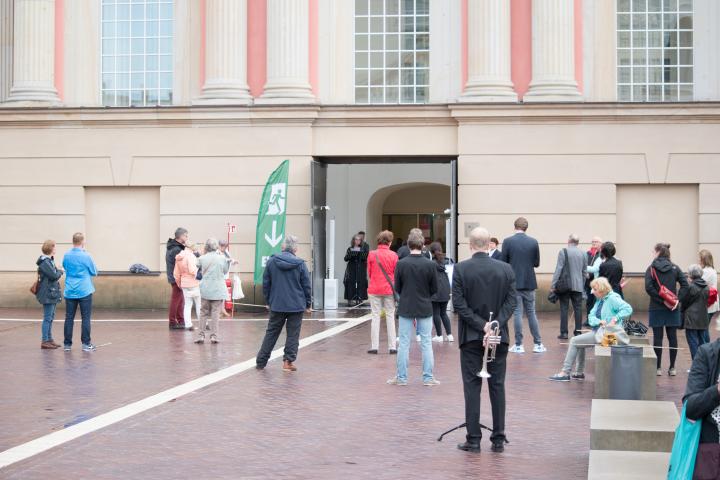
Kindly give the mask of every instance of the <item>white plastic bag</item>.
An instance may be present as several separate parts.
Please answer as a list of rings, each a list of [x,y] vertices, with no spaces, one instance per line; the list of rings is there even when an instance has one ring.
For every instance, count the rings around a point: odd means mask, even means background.
[[[240,300],[245,298],[242,288],[240,278],[238,274],[234,274],[232,282],[232,300]]]

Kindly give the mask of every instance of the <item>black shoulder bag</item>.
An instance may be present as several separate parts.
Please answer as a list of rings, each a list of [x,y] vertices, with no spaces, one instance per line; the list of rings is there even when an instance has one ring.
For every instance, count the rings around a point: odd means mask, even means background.
[[[568,257],[567,248],[563,249],[564,257],[565,262],[561,271],[554,289],[556,294],[562,294],[567,293],[571,291],[571,287],[569,275],[569,261]]]

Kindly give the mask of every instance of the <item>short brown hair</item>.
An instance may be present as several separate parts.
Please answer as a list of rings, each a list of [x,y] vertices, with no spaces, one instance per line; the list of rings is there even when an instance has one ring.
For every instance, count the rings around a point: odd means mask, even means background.
[[[708,250],[704,249],[699,252],[699,257],[700,263],[703,268],[709,267],[714,269],[714,262],[712,253]]]
[[[498,245],[500,244],[499,240],[495,237],[491,237],[490,240],[491,243],[496,243],[494,244]]]
[[[394,236],[393,232],[392,232],[388,230],[383,230],[385,231],[380,232],[377,237],[377,244],[380,245],[389,245],[392,243]]]
[[[84,242],[85,238],[84,234],[80,232],[76,232],[73,236],[72,239],[73,245],[80,245]]]
[[[671,245],[668,243],[657,243],[654,248],[655,252],[657,253],[659,257],[664,257],[669,259],[671,258],[670,249]]]
[[[527,231],[529,225],[527,219],[523,217],[520,217],[516,219],[514,223],[514,228],[517,230]]]
[[[50,255],[51,254],[53,249],[56,245],[56,241],[49,239],[43,243],[42,248],[42,253],[46,255]]]

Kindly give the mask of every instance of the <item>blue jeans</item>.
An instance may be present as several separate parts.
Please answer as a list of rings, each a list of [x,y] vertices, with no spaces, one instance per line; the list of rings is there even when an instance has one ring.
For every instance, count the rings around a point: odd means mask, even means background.
[[[82,321],[81,334],[82,345],[91,344],[91,339],[90,335],[91,329],[92,294],[79,299],[74,299],[66,298],[66,315],[64,327],[64,345],[68,346],[72,345],[72,340],[75,314],[79,305],[80,308]]]
[[[42,334],[42,342],[48,342],[53,340],[51,331],[52,327],[52,323],[55,317],[55,313],[57,304],[55,302],[50,304],[43,304],[43,311]]]
[[[697,329],[685,329],[686,337],[692,360],[694,358],[699,347],[704,344],[710,342],[709,333],[707,329],[703,330]]]
[[[522,324],[522,315],[524,310],[527,317],[530,330],[535,344],[541,344],[542,342],[535,310],[535,290],[517,290],[517,305],[514,314],[514,332],[516,345],[522,345],[523,341]]]
[[[407,381],[407,371],[411,341],[411,337],[416,330],[413,327],[413,320],[417,320],[417,332],[421,338],[421,347],[423,362],[423,381],[427,381],[433,379],[433,374],[434,360],[431,340],[432,316],[416,319],[400,316],[399,319],[399,343],[397,355],[397,378],[402,381]]]

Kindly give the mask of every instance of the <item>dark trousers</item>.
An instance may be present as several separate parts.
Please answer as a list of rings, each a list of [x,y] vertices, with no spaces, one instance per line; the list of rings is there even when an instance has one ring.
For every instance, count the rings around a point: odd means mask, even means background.
[[[64,345],[68,346],[72,345],[73,330],[74,324],[74,320],[78,306],[80,307],[82,321],[81,328],[81,340],[84,345],[91,343],[91,324],[92,302],[92,294],[79,299],[65,299],[66,305],[66,314],[64,326]]]
[[[692,359],[694,359],[697,351],[700,346],[706,343],[709,343],[710,341],[709,333],[707,329],[703,330],[699,329],[685,329],[686,337]]]
[[[184,297],[182,289],[174,283],[171,284],[172,289],[171,298],[169,306],[169,321],[170,325],[176,325],[174,324],[184,325]]]
[[[672,348],[669,350],[670,364],[670,368],[674,368],[678,350],[677,332],[678,327],[653,327],[653,340],[654,350],[657,357],[657,368],[661,369],[661,364],[663,349],[661,348],[663,343],[663,328],[667,334],[669,346]]]
[[[572,303],[572,307],[574,311],[574,330],[577,331],[581,330],[582,326],[582,306],[583,294],[580,292],[568,292],[558,295],[560,307],[560,333],[564,335],[568,335],[568,323],[569,303]]]
[[[586,317],[589,318],[590,314],[591,311],[594,306],[596,299],[594,295],[592,294],[592,290],[589,286],[589,282],[585,286],[586,308]]]
[[[445,331],[446,335],[451,335],[451,323],[449,318],[447,314],[447,306],[448,302],[432,302],[433,308],[433,321],[436,333],[436,336],[442,336],[442,327],[444,326]]]
[[[269,320],[265,335],[260,350],[257,355],[256,362],[257,365],[265,366],[269,360],[273,349],[284,326],[286,326],[286,338],[283,359],[292,362],[296,360],[298,351],[300,331],[304,312],[275,312],[271,311]]]
[[[478,444],[482,437],[480,425],[480,403],[482,384],[482,378],[476,375],[482,369],[484,349],[481,341],[473,341],[461,346],[461,372],[463,381],[465,404],[465,415],[468,443]],[[493,423],[491,441],[503,441],[505,437],[505,390],[506,360],[509,345],[503,343],[498,345],[495,360],[488,363],[488,371],[491,376],[488,381]]]

